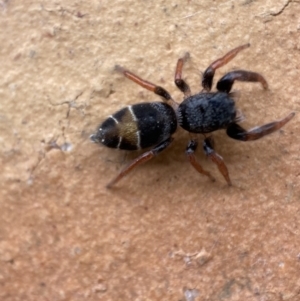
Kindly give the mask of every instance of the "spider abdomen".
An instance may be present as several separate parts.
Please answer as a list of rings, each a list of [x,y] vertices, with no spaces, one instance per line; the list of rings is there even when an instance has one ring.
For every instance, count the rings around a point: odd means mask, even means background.
[[[187,98],[179,105],[178,112],[178,120],[181,127],[190,132],[195,133],[209,133],[214,131],[220,129],[226,128],[230,123],[234,122],[236,115],[236,110],[234,101],[227,93],[219,92],[214,93],[201,93],[191,96]]]
[[[97,132],[90,138],[95,142],[99,142],[109,147],[127,150],[136,150],[154,146],[167,139],[174,133],[177,127],[177,122],[176,115],[172,107],[165,103],[157,102],[153,102],[151,103],[140,103],[125,107],[109,117],[99,126]]]

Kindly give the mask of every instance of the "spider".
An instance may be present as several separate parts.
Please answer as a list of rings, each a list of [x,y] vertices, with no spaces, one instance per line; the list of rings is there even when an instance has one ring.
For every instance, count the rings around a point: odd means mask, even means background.
[[[96,132],[90,136],[91,142],[100,143],[111,148],[116,148],[124,150],[134,150],[151,148],[126,165],[112,181],[108,183],[107,188],[112,187],[137,166],[148,161],[168,147],[173,140],[172,136],[178,125],[190,133],[190,140],[186,149],[187,158],[193,167],[200,173],[215,181],[214,177],[199,164],[194,154],[198,146],[198,134],[204,135],[203,148],[205,153],[217,167],[225,179],[228,185],[232,185],[227,168],[222,157],[214,149],[214,141],[210,133],[220,129],[225,129],[228,136],[236,140],[247,141],[257,140],[279,129],[292,119],[296,113],[292,112],[284,118],[261,126],[246,130],[238,124],[243,118],[242,114],[236,109],[235,102],[230,91],[235,80],[249,82],[259,82],[264,89],[268,88],[267,81],[259,73],[243,70],[235,70],[224,75],[217,83],[217,92],[211,92],[215,71],[230,61],[242,50],[248,48],[251,44],[245,44],[231,50],[221,58],[214,61],[204,72],[202,78],[202,84],[203,90],[199,93],[192,95],[189,85],[182,78],[182,67],[189,57],[188,53],[178,60],[175,73],[175,84],[184,95],[183,103],[178,104],[165,89],[141,78],[129,71],[119,66],[114,67],[126,77],[144,88],[153,92],[162,98],[164,102],[156,102],[140,103],[127,106],[111,115],[98,127]]]

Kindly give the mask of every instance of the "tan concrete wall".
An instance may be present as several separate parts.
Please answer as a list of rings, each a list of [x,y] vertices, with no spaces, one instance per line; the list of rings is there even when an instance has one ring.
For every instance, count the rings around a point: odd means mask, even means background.
[[[0,1],[0,165],[0,300],[183,300],[185,289],[198,289],[197,300],[300,300],[300,246],[299,231],[300,185],[299,155],[300,3],[295,1],[186,1],[163,0],[153,1]],[[174,71],[177,59],[189,50],[191,59],[184,68],[184,76],[194,92],[200,91],[201,74],[210,63],[234,47],[249,42],[251,46],[218,72],[216,78],[235,68],[248,69],[262,73],[268,80],[270,89],[264,92],[259,84],[236,83],[233,90],[240,92],[237,104],[246,117],[244,126],[248,128],[281,118],[294,110],[297,116],[280,131],[255,142],[244,143],[232,140],[222,131],[215,134],[216,149],[226,161],[234,186],[228,187],[214,165],[206,159],[200,147],[196,154],[199,160],[218,180],[213,183],[195,172],[186,160],[184,152],[189,136],[182,129],[176,133],[174,144],[157,158],[136,170],[111,190],[105,189],[105,185],[127,161],[137,156],[91,144],[88,138],[104,118],[125,105],[160,99],[113,71],[116,64],[124,66],[148,80],[164,86],[179,103],[183,97],[173,84]]]

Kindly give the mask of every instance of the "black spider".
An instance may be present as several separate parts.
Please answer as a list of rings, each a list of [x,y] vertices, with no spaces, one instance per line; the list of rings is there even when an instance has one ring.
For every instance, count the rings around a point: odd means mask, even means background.
[[[230,93],[233,84],[235,80],[261,83],[264,89],[268,89],[268,84],[262,75],[251,71],[239,70],[229,72],[218,81],[217,86],[218,92],[210,92],[215,71],[235,57],[241,50],[248,48],[251,44],[245,44],[234,49],[212,63],[203,74],[202,83],[203,91],[192,96],[189,86],[182,78],[182,66],[189,56],[188,53],[178,60],[175,75],[175,84],[184,94],[184,100],[181,104],[177,104],[166,90],[161,87],[142,79],[131,72],[119,66],[115,68],[132,81],[162,97],[164,102],[141,103],[126,107],[108,117],[98,128],[95,134],[91,135],[91,141],[101,143],[109,147],[127,150],[134,150],[152,147],[152,149],[144,153],[123,168],[120,172],[106,187],[110,187],[115,184],[137,166],[149,160],[169,146],[173,139],[172,135],[176,130],[178,124],[184,129],[190,133],[191,138],[186,150],[187,157],[194,168],[199,172],[214,180],[210,173],[202,168],[196,160],[194,153],[198,145],[197,134],[203,134],[205,138],[203,144],[206,155],[215,163],[229,185],[232,185],[227,168],[221,156],[215,152],[213,138],[207,134],[220,129],[226,129],[227,135],[234,139],[245,141],[256,140],[279,129],[292,119],[295,113],[291,113],[283,119],[248,130],[243,129],[237,122],[241,121],[241,116],[236,108],[235,103]]]

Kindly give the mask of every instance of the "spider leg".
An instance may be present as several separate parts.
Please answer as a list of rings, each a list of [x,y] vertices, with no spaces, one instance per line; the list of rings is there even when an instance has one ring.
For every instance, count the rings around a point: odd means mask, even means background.
[[[189,53],[186,53],[182,58],[178,59],[177,65],[176,67],[175,76],[174,80],[176,85],[180,90],[180,91],[184,93],[184,98],[191,96],[191,91],[189,86],[182,78],[182,72],[183,64],[187,61],[190,56]]]
[[[205,171],[196,159],[194,152],[196,151],[198,144],[197,140],[193,139],[191,140],[190,140],[186,150],[186,154],[191,165],[200,173],[207,176],[208,177],[213,181],[215,181],[214,177],[207,171]]]
[[[265,80],[263,76],[258,73],[253,72],[244,70],[236,70],[226,74],[218,81],[217,86],[217,90],[221,92],[224,92],[229,93],[235,80],[249,82],[260,82],[265,90],[266,88],[267,90],[268,86],[267,81]]]
[[[233,49],[223,56],[223,57],[218,59],[211,64],[209,66],[205,71],[203,74],[202,81],[202,86],[204,90],[209,91],[210,91],[212,87],[213,79],[216,69],[220,68],[226,64],[231,60],[241,51],[251,46],[248,42],[248,44],[242,45]]]
[[[226,166],[222,157],[217,153],[215,151],[213,147],[214,147],[214,141],[212,136],[206,138],[203,143],[203,148],[205,152],[206,155],[210,158],[212,162],[216,164],[220,172],[223,176],[230,187],[232,184],[229,175],[228,170]]]
[[[152,149],[142,154],[127,165],[123,168],[115,178],[107,184],[106,188],[110,188],[118,182],[131,171],[136,167],[150,160],[151,159],[170,145],[173,140],[172,136],[166,140],[162,142]]]
[[[259,139],[266,135],[270,134],[274,132],[282,127],[294,117],[295,113],[293,112],[284,118],[280,120],[269,123],[259,127],[255,127],[249,130],[248,131],[244,129],[239,125],[235,123],[230,124],[227,129],[227,135],[232,138],[237,140],[246,141],[250,141]]]
[[[120,72],[126,77],[139,85],[144,88],[152,92],[153,92],[163,98],[163,100],[170,104],[174,109],[177,109],[178,105],[173,99],[169,93],[163,88],[143,79],[136,75],[130,71],[116,64],[115,69],[116,71]]]

